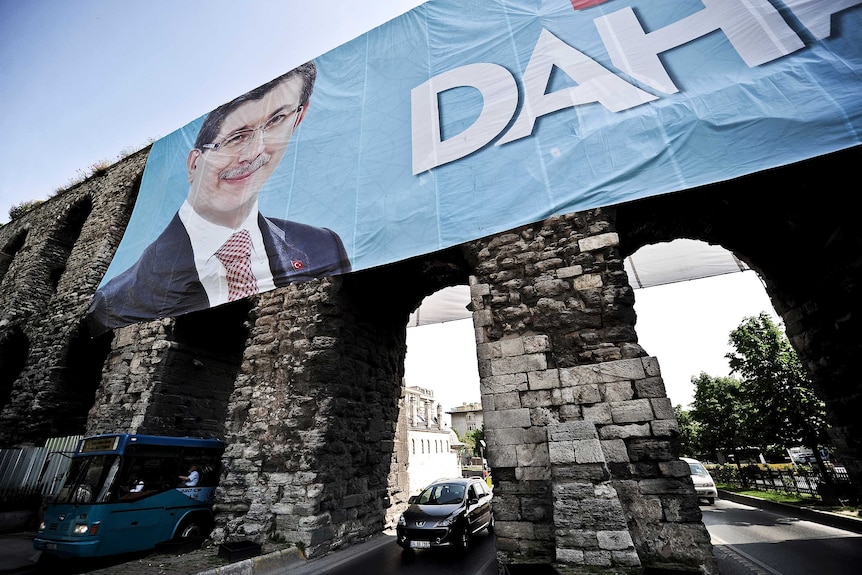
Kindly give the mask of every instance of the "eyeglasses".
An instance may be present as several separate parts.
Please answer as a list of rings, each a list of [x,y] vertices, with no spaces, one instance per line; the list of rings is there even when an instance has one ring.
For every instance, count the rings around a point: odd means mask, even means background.
[[[241,151],[251,144],[257,131],[274,141],[287,140],[297,125],[304,106],[300,105],[291,112],[276,114],[263,125],[256,128],[243,129],[232,133],[219,142],[203,144],[202,148],[215,151],[230,152],[237,152]],[[294,115],[292,126],[288,119]]]

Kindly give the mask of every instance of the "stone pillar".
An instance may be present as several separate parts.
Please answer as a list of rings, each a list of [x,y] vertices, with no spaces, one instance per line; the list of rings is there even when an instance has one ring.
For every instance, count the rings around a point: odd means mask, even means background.
[[[644,568],[691,570],[700,573],[717,572],[708,537],[688,474],[680,460],[677,425],[655,361],[637,344],[632,290],[627,280],[611,220],[602,209],[551,219],[476,243],[480,259],[471,287],[489,465],[493,468],[498,559],[501,564],[554,564],[562,573],[635,573]]]

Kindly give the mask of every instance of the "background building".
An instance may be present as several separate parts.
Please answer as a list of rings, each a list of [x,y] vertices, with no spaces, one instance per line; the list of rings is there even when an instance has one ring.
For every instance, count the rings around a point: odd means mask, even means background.
[[[405,402],[407,406],[408,431],[407,436],[407,467],[410,495],[416,494],[429,483],[439,478],[459,477],[461,473],[458,456],[462,445],[452,430],[443,425],[442,406],[434,401],[434,391],[414,386],[405,388]]]
[[[463,437],[468,432],[483,428],[484,423],[482,407],[481,403],[465,403],[460,406],[454,408],[446,413],[451,416],[451,428],[456,431],[459,437]]]

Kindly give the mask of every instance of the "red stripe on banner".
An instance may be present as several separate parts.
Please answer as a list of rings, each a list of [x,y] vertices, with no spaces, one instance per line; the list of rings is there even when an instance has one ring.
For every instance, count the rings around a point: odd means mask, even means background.
[[[571,4],[575,10],[579,10],[588,8],[608,1],[609,0],[571,0]]]

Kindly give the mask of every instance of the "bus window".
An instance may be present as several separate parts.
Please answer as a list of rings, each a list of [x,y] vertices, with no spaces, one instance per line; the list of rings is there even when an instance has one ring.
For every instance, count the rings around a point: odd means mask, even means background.
[[[108,501],[111,497],[113,485],[119,464],[119,457],[115,455],[109,456],[96,456],[80,458],[73,460],[65,483],[55,501],[57,503],[63,503],[84,504]]]

